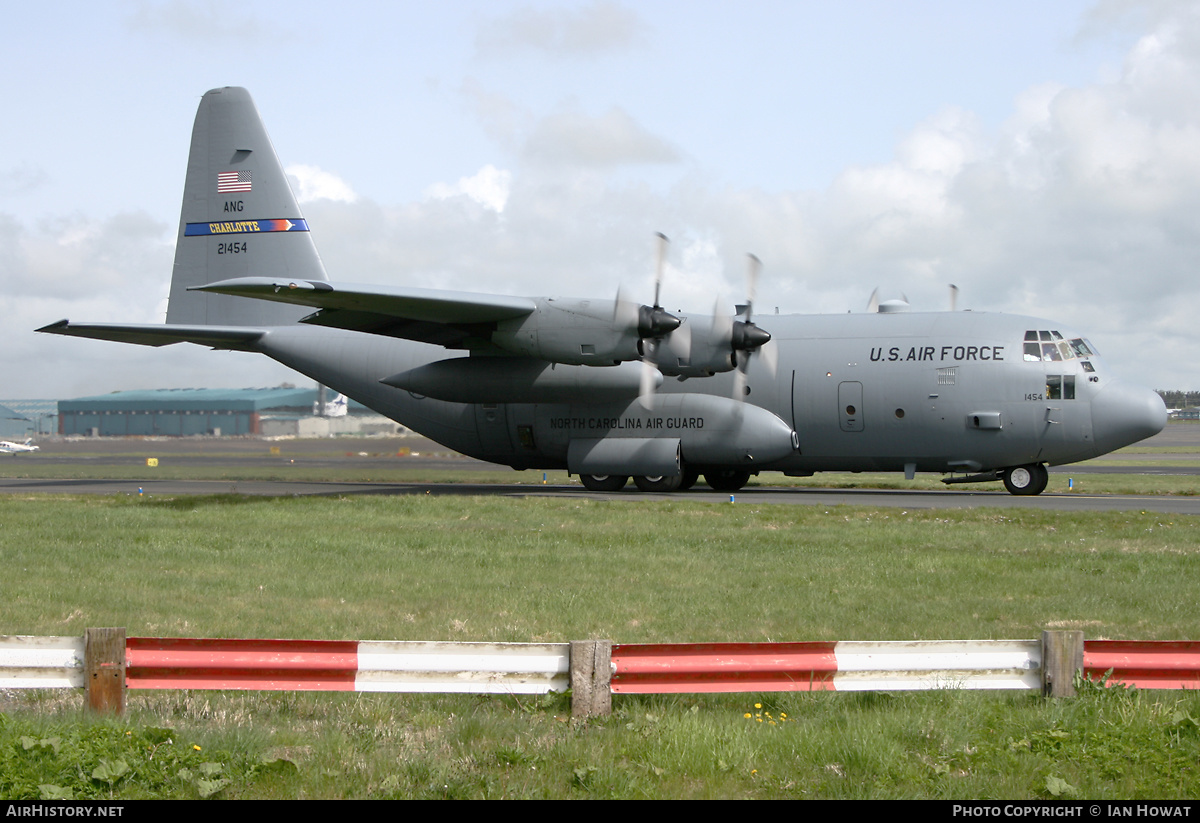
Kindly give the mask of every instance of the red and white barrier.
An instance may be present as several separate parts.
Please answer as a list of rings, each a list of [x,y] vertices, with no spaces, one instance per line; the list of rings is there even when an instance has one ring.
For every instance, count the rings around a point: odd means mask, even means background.
[[[1144,689],[1200,689],[1200,643],[1183,641],[1089,641],[1084,643],[1084,673],[1089,679],[1100,680],[1107,675],[1109,684],[1122,684]]]
[[[570,643],[556,644],[128,638],[112,660],[98,663],[100,672],[122,665],[128,689],[230,689],[532,694],[566,691],[570,686]],[[803,691],[879,691],[939,689],[1040,689],[1043,672],[1040,641],[927,641],[670,644],[613,645],[611,694]],[[1148,689],[1200,689],[1200,642],[1087,641],[1084,645],[1083,676]],[[78,688],[85,685],[85,644],[82,637],[0,637],[0,688]],[[596,687],[604,691],[603,671]]]
[[[914,690],[945,688],[976,689],[1040,689],[1040,645],[1038,641],[858,641],[791,643],[643,644],[613,646],[612,693],[707,693],[724,692]]]
[[[84,638],[75,637],[0,636],[0,688],[17,689],[58,688],[80,688],[84,686]]]
[[[514,644],[415,642],[129,638],[126,643],[126,681],[130,689],[220,689],[537,694],[568,689],[569,644]]]

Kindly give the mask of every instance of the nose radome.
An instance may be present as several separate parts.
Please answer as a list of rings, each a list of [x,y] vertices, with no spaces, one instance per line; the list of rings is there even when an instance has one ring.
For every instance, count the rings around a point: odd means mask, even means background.
[[[1094,438],[1098,452],[1102,454],[1118,449],[1152,436],[1162,431],[1168,419],[1165,404],[1156,392],[1119,380],[1113,380],[1101,390],[1092,403],[1092,417]]]

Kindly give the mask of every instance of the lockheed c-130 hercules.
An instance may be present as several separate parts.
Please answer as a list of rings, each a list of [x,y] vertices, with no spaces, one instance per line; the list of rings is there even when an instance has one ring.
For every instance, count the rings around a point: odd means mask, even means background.
[[[260,352],[461,453],[518,469],[567,469],[592,490],[619,490],[631,476],[643,491],[690,488],[701,475],[714,490],[735,491],[762,470],[800,477],[823,471],[938,472],[947,483],[1000,479],[1012,494],[1038,494],[1047,486],[1047,466],[1093,458],[1162,431],[1167,413],[1158,394],[1115,378],[1088,339],[1055,323],[1026,317],[963,311],[917,313],[893,302],[863,314],[771,317],[762,329],[752,319],[751,299],[736,315],[667,313],[658,303],[648,307],[623,299],[530,298],[331,282],[251,97],[243,88],[209,90],[201,100],[192,137],[166,323],[133,325],[57,322],[38,331],[154,346],[190,342],[218,349]],[[750,294],[758,261],[751,258]]]

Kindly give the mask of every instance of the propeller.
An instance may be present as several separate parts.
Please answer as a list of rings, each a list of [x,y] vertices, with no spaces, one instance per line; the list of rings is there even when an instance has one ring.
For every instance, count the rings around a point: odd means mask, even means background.
[[[769,371],[774,375],[777,365],[777,349],[772,343],[772,338],[770,334],[753,323],[752,314],[758,279],[761,269],[761,261],[754,254],[748,254],[747,301],[745,305],[738,307],[745,320],[731,323],[730,334],[731,346],[735,354],[736,365],[733,396],[737,401],[745,398],[748,369],[756,355],[761,356]],[[740,358],[737,352],[742,352]]]
[[[644,407],[650,407],[658,373],[656,358],[660,347],[668,337],[672,338],[672,350],[685,359],[689,356],[691,339],[690,330],[679,318],[664,310],[661,305],[661,294],[669,239],[659,231],[657,238],[654,296],[653,306],[638,305],[624,299],[619,291],[614,307],[614,329],[635,328],[638,338],[638,346],[643,366],[639,387],[639,397]]]

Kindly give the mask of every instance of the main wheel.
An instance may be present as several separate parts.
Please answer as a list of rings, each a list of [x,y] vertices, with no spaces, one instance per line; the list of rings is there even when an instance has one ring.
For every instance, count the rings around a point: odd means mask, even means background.
[[[624,488],[628,480],[628,476],[606,475],[580,475],[580,480],[586,489],[596,492],[612,492],[619,491]]]
[[[732,470],[707,471],[704,475],[705,480],[711,488],[717,491],[730,492],[739,490],[746,485],[750,477],[750,471]]]
[[[679,490],[682,484],[683,475],[676,475],[674,476],[634,476],[634,482],[638,489],[644,492],[669,492]]]
[[[1004,471],[1002,475],[1002,479],[1006,489],[1011,495],[1026,496],[1039,495],[1046,487],[1048,483],[1048,472],[1045,465],[1040,463],[1036,463],[1011,468]]]
[[[699,479],[700,473],[693,469],[685,468],[683,470],[679,490],[683,491],[690,490]]]

